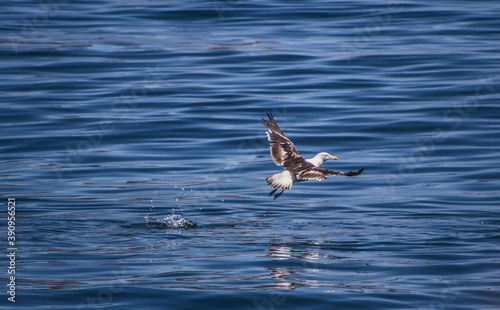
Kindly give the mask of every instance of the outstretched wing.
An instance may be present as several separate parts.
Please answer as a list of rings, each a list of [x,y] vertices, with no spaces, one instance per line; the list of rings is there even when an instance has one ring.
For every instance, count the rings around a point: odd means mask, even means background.
[[[294,145],[283,133],[270,113],[266,113],[270,121],[268,121],[262,118],[263,122],[262,123],[270,130],[266,131],[269,142],[270,140],[270,149],[271,155],[274,161],[278,165],[284,165],[285,161],[297,158],[301,158],[301,156]]]
[[[311,180],[313,179],[321,181],[332,175],[333,175],[356,176],[362,173],[364,169],[365,168],[363,168],[358,171],[340,172],[327,169],[318,167],[311,167],[309,168],[297,173],[296,175],[297,179],[302,180]]]

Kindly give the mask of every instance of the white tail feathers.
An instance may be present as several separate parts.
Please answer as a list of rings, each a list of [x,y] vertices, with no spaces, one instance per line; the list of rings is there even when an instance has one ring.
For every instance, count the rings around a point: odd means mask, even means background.
[[[272,185],[271,187],[275,189],[287,190],[291,188],[293,183],[293,179],[289,171],[285,170],[285,171],[271,175],[270,175],[266,177],[266,181],[268,185]]]

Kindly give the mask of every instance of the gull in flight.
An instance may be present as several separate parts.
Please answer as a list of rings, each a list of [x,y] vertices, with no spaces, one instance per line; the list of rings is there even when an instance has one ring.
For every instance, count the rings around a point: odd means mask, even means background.
[[[341,172],[331,170],[319,167],[328,159],[337,160],[338,158],[326,152],[321,152],[309,159],[305,159],[301,156],[292,142],[286,137],[277,124],[272,115],[267,113],[269,120],[262,118],[264,125],[269,129],[266,133],[270,144],[270,153],[277,166],[284,166],[284,171],[279,173],[273,174],[266,177],[266,182],[274,189],[270,192],[269,196],[273,195],[278,190],[282,191],[274,196],[275,199],[282,195],[285,190],[291,189],[293,183],[311,180],[316,180],[321,181],[332,175],[356,176],[362,173],[364,168],[360,169],[359,171]]]

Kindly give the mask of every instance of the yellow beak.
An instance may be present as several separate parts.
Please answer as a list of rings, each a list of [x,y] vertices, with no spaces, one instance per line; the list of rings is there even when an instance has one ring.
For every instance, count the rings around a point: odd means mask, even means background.
[[[339,159],[335,156],[331,156],[330,159],[334,160],[338,160]]]

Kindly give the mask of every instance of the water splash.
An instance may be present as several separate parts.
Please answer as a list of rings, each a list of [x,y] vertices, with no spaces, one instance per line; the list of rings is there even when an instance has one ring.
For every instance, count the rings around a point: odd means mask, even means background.
[[[164,229],[177,228],[198,228],[199,226],[195,223],[189,220],[179,213],[175,214],[175,208],[172,208],[172,214],[161,218],[155,218],[150,216],[154,208],[154,200],[151,200],[151,205],[148,213],[144,217],[146,223],[149,227],[156,228]],[[181,196],[182,194],[185,195],[184,188],[181,188],[181,191],[177,193],[177,197]],[[159,195],[158,191],[154,191],[155,196]],[[177,185],[174,186],[177,188]],[[175,199],[178,201],[178,198]]]
[[[162,229],[169,228],[198,228],[199,226],[195,223],[186,218],[180,213],[171,213],[173,214],[160,218],[152,218],[147,215],[144,217],[149,227]]]

